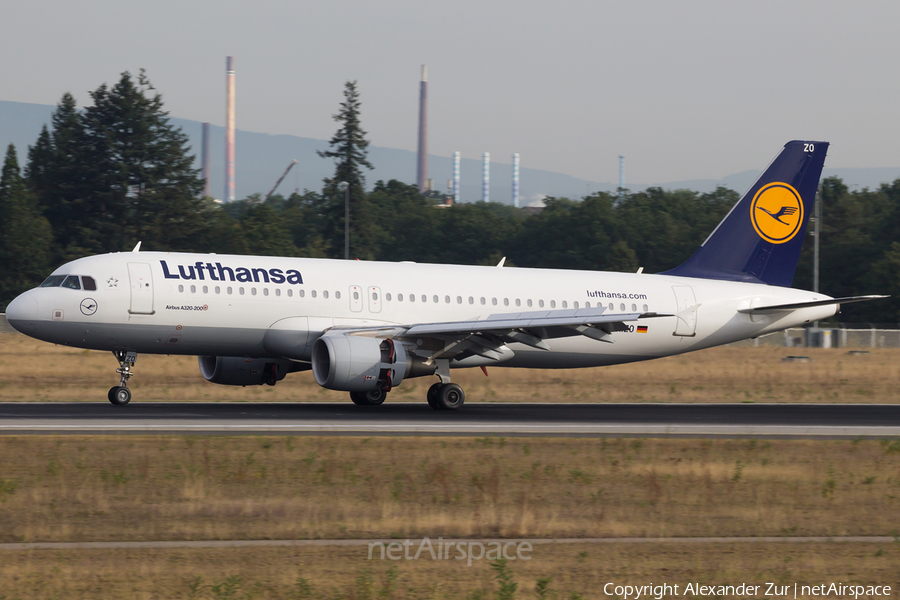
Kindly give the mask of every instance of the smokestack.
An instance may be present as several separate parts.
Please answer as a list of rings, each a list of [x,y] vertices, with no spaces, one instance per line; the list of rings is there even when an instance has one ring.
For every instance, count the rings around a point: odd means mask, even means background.
[[[418,141],[417,180],[417,185],[421,193],[426,192],[427,166],[427,66],[422,64],[420,90],[419,122]]]
[[[201,168],[202,177],[205,181],[204,185],[203,196],[210,197],[209,164],[209,130],[210,124],[206,122],[202,124],[202,143]]]
[[[453,202],[457,204],[459,203],[460,195],[460,152],[456,150],[453,154],[453,184],[452,188]]]
[[[517,208],[519,207],[519,153],[512,153],[512,194],[513,206]]]
[[[485,203],[490,201],[489,185],[490,181],[490,152],[483,152],[483,172],[482,195],[482,199]]]
[[[235,108],[234,59],[230,55],[226,62],[226,109],[225,170],[225,201],[230,202],[235,200]]]

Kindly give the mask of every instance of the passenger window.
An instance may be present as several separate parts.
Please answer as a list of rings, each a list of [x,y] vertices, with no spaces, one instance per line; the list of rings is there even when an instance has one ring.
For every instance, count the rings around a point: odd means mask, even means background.
[[[648,312],[649,310],[648,306],[649,305],[645,304],[643,306],[643,312]]]
[[[239,295],[245,295],[245,289],[242,287],[240,287],[239,290]]]
[[[492,298],[492,305],[496,306],[497,304],[497,298]]]
[[[215,286],[214,290],[217,295],[220,294],[221,290],[222,289],[218,286]]]
[[[637,310],[637,306],[636,304],[632,304],[632,312],[636,312]]]
[[[298,293],[299,297],[304,298],[305,296],[305,290],[301,289]]]
[[[184,287],[181,283],[178,287],[178,291],[181,293],[185,292],[184,291]]]
[[[61,286],[62,287],[71,289],[80,290],[81,288],[79,281],[77,276],[68,276],[63,282]]]
[[[590,308],[591,306],[590,302],[588,300],[585,304],[586,309],[587,308]]]
[[[424,303],[425,302],[427,302],[427,296],[423,294],[421,297],[421,301]]]
[[[551,308],[555,308],[556,306],[556,304],[555,300],[551,300],[550,302],[550,306]]]
[[[230,295],[233,293],[233,288],[229,286],[226,289],[227,294]]]
[[[457,296],[457,302],[458,304],[462,304],[462,298],[461,296]]]
[[[203,293],[206,294],[208,293],[208,286],[204,285],[202,289]]]
[[[91,277],[86,276],[82,276],[82,282],[84,290],[90,291],[94,291],[97,289],[95,280]]]
[[[312,290],[311,292],[311,296],[312,298],[316,298],[317,296],[317,294],[316,290]]]
[[[474,297],[470,296],[469,298],[468,296],[468,301],[470,305],[473,305],[474,303]]]
[[[531,299],[528,299],[527,301],[527,305],[528,307],[532,307],[533,304]]]
[[[66,276],[62,275],[51,275],[42,283],[40,287],[59,287],[64,280]]]
[[[436,295],[433,296],[433,301],[434,303],[438,303],[439,301],[439,297]]]
[[[190,287],[190,291],[192,294],[196,294],[196,287],[195,285],[191,285]]]
[[[562,308],[567,308],[567,301],[562,301]]]
[[[481,297],[480,300],[481,305],[485,305],[486,303],[486,299],[483,297]]]
[[[288,297],[292,297],[293,295],[293,291],[290,289],[287,290],[287,295]]]
[[[451,301],[450,296],[448,295],[446,296],[445,297],[445,303],[449,304]]]
[[[539,307],[542,308],[544,307],[544,302],[541,298],[539,301]]]
[[[620,311],[624,312],[626,309],[625,305],[626,304],[622,303],[620,305]]]
[[[580,308],[579,307],[579,303],[580,302],[577,301],[573,302],[573,307],[576,309]]]
[[[521,306],[521,300],[517,298],[515,302],[517,307]]]
[[[358,291],[354,291],[353,294],[353,300],[359,300],[359,293]]]
[[[275,291],[275,295],[276,297],[280,297],[281,295],[281,290],[280,288],[276,288]]]
[[[508,298],[504,298],[503,302],[504,306],[509,306],[509,300]]]
[[[614,310],[614,305],[613,303],[609,303],[608,307],[609,309],[610,310]]]
[[[409,297],[409,301],[411,302],[415,302],[415,294],[410,294]]]
[[[269,289],[267,288],[263,288],[263,294],[264,296],[268,296],[269,294]]]
[[[385,297],[386,301],[390,302],[392,297],[390,293],[387,293]]]
[[[336,291],[335,293],[335,297],[336,299],[340,299],[341,297],[341,295],[340,291]]]
[[[398,302],[402,302],[403,300],[403,294],[398,294],[397,297]]]
[[[256,296],[257,294],[257,290],[254,286],[254,288],[251,288],[251,295]]]
[[[329,293],[326,289],[324,292],[323,290],[323,297],[324,299],[328,299],[329,297]]]

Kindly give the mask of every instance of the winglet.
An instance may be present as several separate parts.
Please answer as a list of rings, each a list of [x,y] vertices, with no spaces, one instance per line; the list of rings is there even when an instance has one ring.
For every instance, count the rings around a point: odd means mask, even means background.
[[[141,245],[141,241],[139,241],[133,249],[132,252],[135,253],[139,252]]]
[[[496,266],[499,267],[503,267],[506,259],[505,255]]]

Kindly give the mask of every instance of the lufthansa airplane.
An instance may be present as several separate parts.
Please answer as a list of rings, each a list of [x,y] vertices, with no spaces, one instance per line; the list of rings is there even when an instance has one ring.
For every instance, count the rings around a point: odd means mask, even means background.
[[[836,314],[840,304],[877,297],[832,298],[821,294],[790,288],[828,146],[825,142],[791,141],[688,261],[667,273],[650,274],[492,267],[156,252],[133,251],[80,258],[57,268],[40,286],[15,298],[7,308],[7,321],[21,333],[52,343],[113,352],[119,363],[120,382],[107,395],[111,403],[124,406],[132,397],[127,385],[139,353],[199,355],[199,371],[210,382],[228,385],[273,385],[289,373],[311,369],[319,386],[349,392],[354,404],[381,405],[390,390],[409,377],[436,376],[440,380],[428,389],[427,400],[434,409],[456,409],[463,405],[465,392],[451,380],[451,369],[469,367],[575,368],[640,361],[721,345],[824,319]]]

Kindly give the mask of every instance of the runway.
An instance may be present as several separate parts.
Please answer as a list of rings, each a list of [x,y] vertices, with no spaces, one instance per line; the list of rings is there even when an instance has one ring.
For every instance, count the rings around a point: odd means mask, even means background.
[[[900,437],[900,405],[848,404],[573,404],[551,403],[470,403],[458,411],[435,411],[424,404],[398,403],[366,408],[347,403],[136,403],[121,407],[105,403],[0,403],[0,434],[110,434],[137,433],[376,435],[631,436],[676,437],[752,437],[815,438]]]

